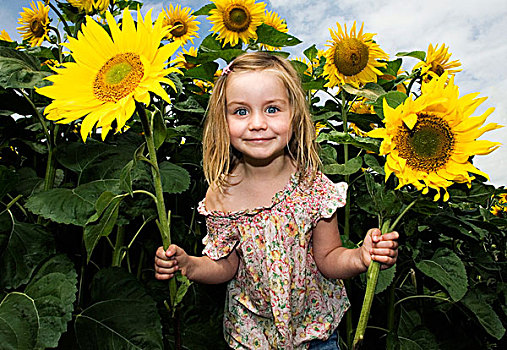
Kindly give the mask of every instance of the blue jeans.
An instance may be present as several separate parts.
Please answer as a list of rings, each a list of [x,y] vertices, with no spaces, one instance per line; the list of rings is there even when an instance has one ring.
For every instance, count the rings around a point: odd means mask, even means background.
[[[335,331],[329,338],[329,339],[325,341],[318,339],[312,340],[310,343],[309,350],[340,350],[339,343],[338,331]]]

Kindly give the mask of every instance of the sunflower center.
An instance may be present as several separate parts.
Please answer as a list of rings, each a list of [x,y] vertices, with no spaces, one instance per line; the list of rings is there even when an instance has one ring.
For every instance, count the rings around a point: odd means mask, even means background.
[[[431,70],[439,76],[441,76],[445,71],[445,69],[439,64],[437,64],[433,63],[432,66]]]
[[[186,23],[185,23],[181,21],[176,21],[173,25],[174,29],[170,30],[171,35],[172,35],[175,37],[180,37],[184,36],[187,32],[187,28]]]
[[[30,23],[30,30],[36,38],[37,37],[42,37],[44,34],[44,27],[41,22],[36,19]]]
[[[249,27],[251,22],[251,17],[249,11],[243,6],[238,4],[234,4],[225,11],[224,22],[225,27],[231,31],[238,32],[242,32],[246,31]]]
[[[93,91],[95,96],[100,100],[104,102],[116,102],[128,95],[137,88],[144,74],[144,67],[138,54],[128,52],[117,55],[107,61],[99,71],[95,78],[93,85]]]
[[[369,54],[368,46],[361,41],[355,38],[349,38],[336,43],[335,49],[334,63],[339,72],[346,76],[352,76],[361,72],[368,64]]]
[[[415,170],[423,171],[427,173],[437,171],[446,165],[454,148],[455,139],[452,131],[448,123],[439,117],[422,113],[418,115],[417,122],[411,131],[404,123],[399,128],[397,133],[394,138],[400,157],[406,160],[408,166]]]

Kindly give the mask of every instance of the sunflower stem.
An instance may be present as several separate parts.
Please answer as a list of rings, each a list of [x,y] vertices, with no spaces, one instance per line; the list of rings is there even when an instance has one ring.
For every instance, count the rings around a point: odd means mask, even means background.
[[[72,36],[70,28],[60,12],[51,2],[48,2],[49,7],[54,11],[59,18],[63,25],[66,33],[68,34],[66,35]]]
[[[142,124],[145,138],[148,149],[151,166],[156,198],[156,204],[158,215],[158,220],[157,222],[161,236],[164,250],[167,250],[171,243],[170,230],[170,211],[167,213],[164,200],[161,178],[156,153],[156,151],[151,124],[147,117],[144,105],[136,101],[136,109]],[[173,278],[169,280],[169,295],[171,303],[170,304],[173,316],[175,311],[174,303],[177,290],[176,280]]]
[[[364,339],[364,335],[366,328],[374,296],[377,283],[378,277],[380,270],[380,264],[376,261],[371,261],[367,271],[367,285],[366,289],[363,303],[358,324],[354,338],[352,349],[358,349]],[[390,220],[386,220],[383,224],[381,228],[381,233],[383,234],[387,233],[390,226]]]

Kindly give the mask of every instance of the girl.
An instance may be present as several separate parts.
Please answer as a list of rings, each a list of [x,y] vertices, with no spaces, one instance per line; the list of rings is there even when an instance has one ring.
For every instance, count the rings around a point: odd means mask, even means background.
[[[155,256],[156,279],[171,279],[178,270],[193,281],[204,283],[220,283],[229,281],[224,318],[225,339],[234,349],[338,349],[336,329],[349,304],[342,280],[366,271],[372,259],[382,263],[384,268],[392,266],[397,260],[397,232],[380,235],[378,228],[369,230],[360,249],[347,249],[342,247],[335,210],[345,204],[347,183],[334,184],[318,170],[319,162],[315,141],[315,131],[298,75],[289,62],[275,55],[257,52],[244,54],[227,66],[216,83],[210,100],[204,132],[203,146],[205,175],[210,186],[198,209],[206,218],[208,232],[203,241],[205,248],[201,257],[187,255],[182,248],[172,244],[165,252],[161,246]]]

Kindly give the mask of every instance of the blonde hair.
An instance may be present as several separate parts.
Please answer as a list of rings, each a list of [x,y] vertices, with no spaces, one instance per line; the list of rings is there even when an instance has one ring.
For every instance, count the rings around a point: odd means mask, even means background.
[[[281,57],[264,52],[251,52],[242,55],[233,60],[229,66],[230,72],[219,77],[214,86],[207,109],[203,138],[203,168],[206,179],[210,185],[215,185],[220,189],[228,185],[227,178],[240,159],[241,154],[232,149],[226,115],[226,89],[228,76],[237,72],[261,70],[268,70],[278,76],[286,87],[292,112],[291,121],[293,134],[288,146],[288,153],[295,162],[302,178],[309,174],[310,183],[314,179],[320,164],[315,140],[316,134],[315,129],[301,83],[300,77],[289,61]]]

